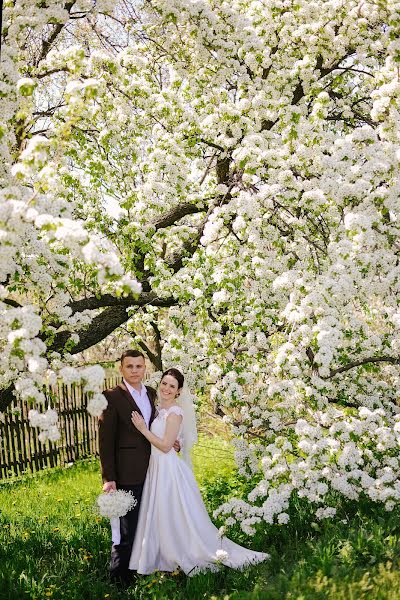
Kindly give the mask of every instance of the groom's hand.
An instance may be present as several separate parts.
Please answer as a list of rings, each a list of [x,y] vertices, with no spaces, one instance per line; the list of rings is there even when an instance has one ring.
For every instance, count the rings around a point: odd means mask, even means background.
[[[107,493],[112,491],[116,491],[116,482],[114,481],[108,481],[110,482],[105,482],[103,485],[103,492]]]
[[[173,448],[174,448],[176,452],[180,452],[181,448],[181,446],[178,440],[177,439],[174,443]]]

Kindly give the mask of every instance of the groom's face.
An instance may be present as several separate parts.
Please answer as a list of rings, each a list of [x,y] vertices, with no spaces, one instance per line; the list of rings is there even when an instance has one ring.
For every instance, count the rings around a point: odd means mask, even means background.
[[[125,357],[122,362],[120,366],[120,371],[124,379],[132,386],[140,384],[144,378],[146,367],[144,358],[139,356],[140,357]]]

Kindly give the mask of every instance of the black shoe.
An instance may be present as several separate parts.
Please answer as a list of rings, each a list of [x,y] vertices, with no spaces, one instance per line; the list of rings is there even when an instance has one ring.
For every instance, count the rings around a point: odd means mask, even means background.
[[[129,572],[125,574],[111,575],[110,577],[112,584],[116,585],[120,590],[125,590],[131,586],[135,578],[134,578],[132,573],[130,572]]]

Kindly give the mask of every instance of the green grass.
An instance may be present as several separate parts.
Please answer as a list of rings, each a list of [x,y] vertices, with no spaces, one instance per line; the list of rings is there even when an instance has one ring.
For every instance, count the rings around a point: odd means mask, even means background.
[[[293,519],[288,526],[275,526],[258,532],[254,538],[248,538],[238,530],[232,530],[231,538],[257,550],[266,549],[272,556],[267,563],[238,572],[225,568],[215,574],[208,573],[189,578],[158,573],[140,579],[134,587],[123,593],[112,585],[107,578],[110,543],[108,522],[95,516],[92,506],[100,490],[100,479],[97,461],[86,461],[64,470],[57,469],[15,482],[0,484],[0,598],[6,600],[36,599],[99,600],[106,598],[113,600],[134,599],[181,600],[205,598],[223,600],[372,600],[400,600],[400,513],[388,514],[366,506],[363,510],[346,507],[337,521],[311,524],[306,505],[296,501],[291,508]],[[222,501],[234,493],[244,493],[246,482],[236,477],[231,456],[225,443],[217,438],[202,438],[194,456],[195,471],[201,486],[203,495],[210,512]]]
[[[200,433],[198,442],[194,448],[192,459],[194,471],[198,482],[200,483],[213,480],[217,477],[228,476],[235,471],[235,464],[233,456],[233,448],[231,444],[219,436],[208,437]]]

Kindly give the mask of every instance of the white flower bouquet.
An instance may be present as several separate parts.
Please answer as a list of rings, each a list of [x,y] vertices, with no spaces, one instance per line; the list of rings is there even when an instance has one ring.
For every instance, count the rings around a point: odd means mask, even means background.
[[[117,490],[108,493],[104,493],[99,495],[96,501],[99,514],[110,519],[125,516],[129,510],[136,506],[137,500],[131,492],[127,492],[123,490]]]

